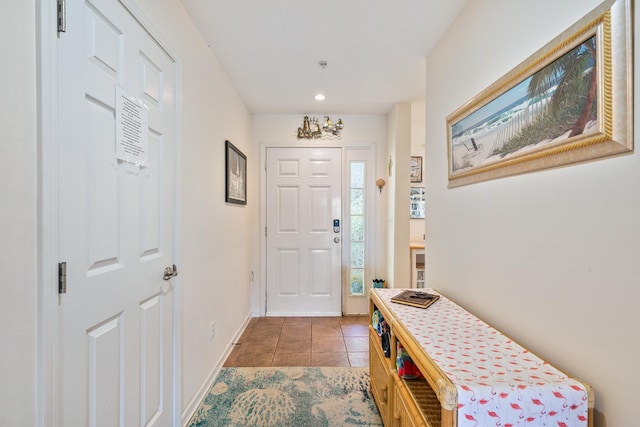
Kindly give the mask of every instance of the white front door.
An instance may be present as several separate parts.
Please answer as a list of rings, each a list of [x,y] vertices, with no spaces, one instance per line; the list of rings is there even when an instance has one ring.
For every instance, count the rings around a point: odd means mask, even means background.
[[[67,25],[58,42],[58,107],[59,257],[67,266],[67,292],[59,296],[59,363],[58,426],[168,426],[172,424],[173,362],[173,279],[163,280],[163,270],[174,263],[174,219],[176,111],[176,64],[155,40],[119,1],[112,0],[66,0]],[[149,158],[144,166],[116,158],[116,151],[124,149],[129,154]],[[117,129],[122,129],[131,143],[148,141],[148,147],[120,145]],[[134,103],[118,106],[117,91],[133,96]],[[148,111],[148,123],[130,116],[144,116]],[[140,141],[133,133],[144,135]]]
[[[266,315],[271,316],[341,316],[341,148],[288,148],[267,148],[267,278]],[[334,230],[334,220],[340,221],[339,229]]]

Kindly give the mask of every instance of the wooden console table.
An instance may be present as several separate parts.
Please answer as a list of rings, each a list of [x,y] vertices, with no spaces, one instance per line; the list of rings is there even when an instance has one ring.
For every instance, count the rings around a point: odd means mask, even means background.
[[[377,310],[391,328],[390,357],[385,357],[377,330],[370,326],[370,367],[371,389],[385,426],[471,427],[516,426],[593,427],[594,394],[590,386],[569,377],[440,294],[440,299],[426,310],[391,302],[391,298],[403,290],[399,289],[372,289],[370,295],[370,317]],[[396,368],[397,343],[403,346],[425,379],[403,379],[398,376]],[[429,293],[438,293],[428,288]]]

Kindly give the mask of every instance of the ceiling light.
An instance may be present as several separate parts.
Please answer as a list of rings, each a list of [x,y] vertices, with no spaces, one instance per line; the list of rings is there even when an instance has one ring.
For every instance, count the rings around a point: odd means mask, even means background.
[[[325,100],[325,95],[321,94],[316,94],[314,98],[316,99],[314,100],[321,101]]]

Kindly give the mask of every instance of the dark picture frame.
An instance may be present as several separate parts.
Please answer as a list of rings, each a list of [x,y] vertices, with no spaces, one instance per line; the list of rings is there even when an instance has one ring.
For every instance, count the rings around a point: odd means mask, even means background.
[[[631,14],[631,0],[618,0],[605,2],[492,85],[447,117],[447,129],[449,188],[507,176],[563,166],[633,152],[633,94],[632,27],[628,25]]]
[[[410,165],[410,183],[422,183],[422,156],[411,156]]]
[[[225,202],[243,205],[247,205],[247,157],[238,148],[233,145],[230,141],[226,140],[225,145]]]

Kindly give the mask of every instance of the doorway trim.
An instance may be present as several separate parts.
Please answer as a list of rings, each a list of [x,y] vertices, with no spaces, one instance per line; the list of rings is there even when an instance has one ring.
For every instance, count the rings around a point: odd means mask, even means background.
[[[346,264],[350,261],[351,245],[350,238],[343,238],[343,285],[342,289],[343,313],[348,315],[368,313],[369,286],[368,285],[375,275],[376,243],[376,229],[377,219],[376,198],[379,194],[375,185],[376,151],[376,145],[361,145],[359,146],[344,146],[343,151],[343,163],[342,168],[343,172],[342,205],[343,228],[345,236],[351,234],[350,213],[350,161],[364,161],[366,165],[365,182],[365,204],[364,208],[366,213],[365,226],[364,290],[364,295],[350,296],[350,266]]]
[[[267,211],[266,206],[267,182],[267,149],[272,148],[297,148],[298,146],[290,144],[275,144],[261,143],[259,151],[260,185],[259,186],[259,233],[260,237],[259,246],[260,250],[259,259],[259,285],[253,290],[252,297],[252,316],[257,317],[261,317],[266,315],[266,300],[267,284],[266,261],[267,254],[266,241]],[[314,145],[308,147],[323,148],[340,148],[342,153],[341,174],[343,178],[343,184],[341,192],[341,196],[343,200],[341,213],[344,221],[346,208],[344,199],[345,195],[344,187],[345,169],[345,153],[349,150],[366,149],[371,150],[371,155],[373,159],[372,165],[374,172],[377,164],[376,149],[375,144],[355,145],[348,145],[338,146],[330,144],[323,145]],[[341,311],[344,313],[346,301],[345,298],[345,277],[342,273],[341,282]],[[370,230],[372,234],[370,238],[375,241],[377,219],[373,213],[373,225]],[[374,247],[367,248],[371,253],[375,253]],[[344,238],[341,242],[343,253],[344,251]],[[371,262],[375,262],[375,255],[372,255]],[[375,196],[376,192],[372,192],[372,196]]]
[[[57,426],[58,419],[59,379],[57,372],[59,348],[57,265],[59,261],[58,206],[57,194],[59,189],[57,157],[58,149],[58,99],[57,82],[58,78],[57,31],[57,3],[49,0],[36,0],[36,31],[37,135],[38,169],[37,194],[38,204],[37,279],[37,367],[36,426],[41,427]],[[168,55],[175,64],[176,72],[175,153],[174,151],[175,171],[174,242],[172,250],[175,263],[180,265],[181,230],[181,208],[180,177],[182,83],[181,60],[133,0],[118,0]],[[174,364],[172,368],[173,384],[171,403],[173,413],[172,426],[182,426],[181,393],[181,327],[180,307],[182,303],[180,277],[173,279],[173,300],[172,349]]]

